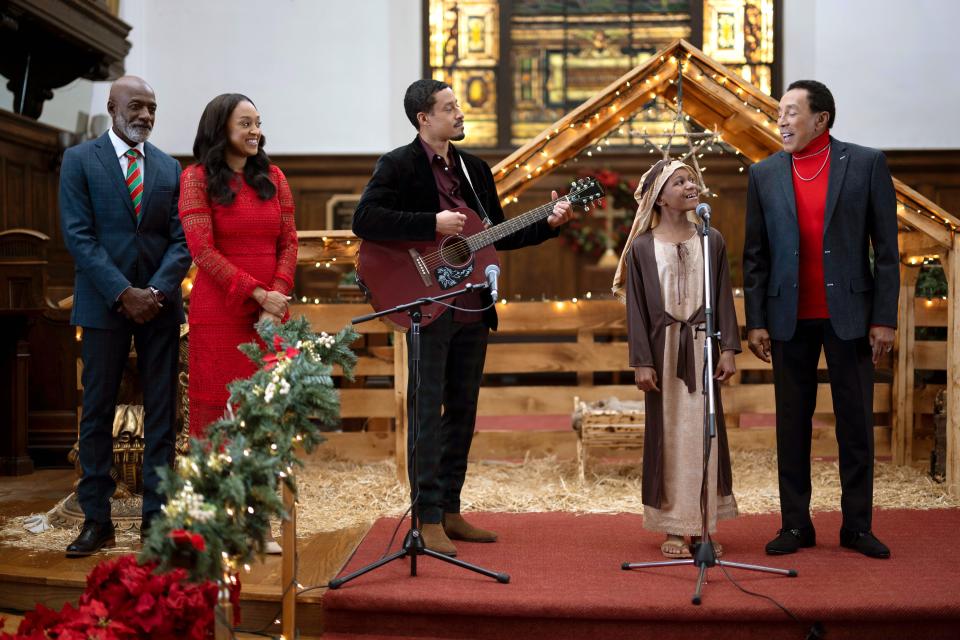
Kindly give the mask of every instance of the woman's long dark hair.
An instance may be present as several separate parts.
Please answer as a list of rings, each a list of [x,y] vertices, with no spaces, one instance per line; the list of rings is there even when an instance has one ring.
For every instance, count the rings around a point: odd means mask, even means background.
[[[229,118],[238,104],[245,101],[254,104],[248,97],[237,93],[220,94],[209,102],[204,110],[200,120],[193,148],[194,157],[204,168],[207,181],[207,193],[211,200],[219,204],[228,205],[232,203],[237,195],[234,186],[234,172],[226,162],[226,150],[229,144],[227,129]],[[264,150],[265,137],[261,135],[257,155],[247,158],[243,171],[244,181],[254,189],[261,200],[271,199],[276,193],[277,187],[270,179],[270,161]]]

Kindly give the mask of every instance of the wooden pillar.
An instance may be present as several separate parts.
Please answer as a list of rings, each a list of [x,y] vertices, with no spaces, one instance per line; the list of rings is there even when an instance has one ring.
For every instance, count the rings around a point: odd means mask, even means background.
[[[296,602],[298,586],[296,580],[297,549],[296,544],[296,505],[294,493],[283,483],[282,488],[282,497],[284,508],[289,517],[282,521],[281,546],[282,550],[281,565],[282,621],[282,637],[292,640],[296,637]]]
[[[394,351],[394,386],[396,406],[395,453],[398,480],[403,487],[408,485],[407,459],[408,447],[408,424],[407,415],[408,355],[405,333],[397,331],[393,332]]]
[[[215,607],[214,618],[214,636],[215,640],[232,640],[235,636],[233,629],[233,614],[232,603],[230,599],[230,587],[225,577],[223,582],[218,583],[218,601]]]
[[[7,315],[0,317],[0,388],[0,475],[20,476],[32,473],[34,469],[33,462],[28,453],[27,446],[28,440],[29,364],[30,358],[29,345],[25,338],[27,330],[27,317],[19,315]]]
[[[236,637],[233,632],[233,606],[228,599],[226,603],[217,604],[216,614],[214,615],[213,628],[213,634],[214,640],[230,640]]]
[[[960,496],[960,236],[954,234],[952,240],[952,248],[947,258],[948,264],[944,266],[948,283],[948,324],[947,393],[947,455],[946,478],[949,492],[953,495]]]
[[[900,265],[900,285],[898,315],[893,368],[894,375],[893,382],[892,450],[894,463],[898,465],[908,465],[912,463],[912,448],[914,425],[915,365],[914,351],[915,339],[915,287],[919,272],[919,268]]]

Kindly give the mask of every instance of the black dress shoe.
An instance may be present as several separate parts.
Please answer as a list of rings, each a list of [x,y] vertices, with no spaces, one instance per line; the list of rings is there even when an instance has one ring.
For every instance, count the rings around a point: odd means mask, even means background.
[[[815,546],[816,540],[815,529],[811,526],[809,527],[786,529],[780,529],[776,538],[767,543],[765,550],[768,555],[783,555],[795,553],[800,548],[807,548]]]
[[[841,528],[840,533],[840,543],[842,547],[853,549],[869,557],[874,558],[886,559],[890,557],[890,552],[889,548],[876,538],[871,531],[859,532]]]
[[[103,548],[111,548],[115,546],[115,530],[112,522],[100,523],[90,521],[85,523],[80,534],[66,549],[66,557],[70,558],[90,556]]]

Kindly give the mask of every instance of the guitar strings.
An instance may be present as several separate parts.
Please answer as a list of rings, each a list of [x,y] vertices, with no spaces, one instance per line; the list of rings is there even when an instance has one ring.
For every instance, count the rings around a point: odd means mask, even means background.
[[[521,215],[489,228],[463,240],[461,244],[465,244],[471,254],[477,249],[493,243],[528,225],[532,219],[538,218],[548,211],[552,211],[557,202],[568,201],[572,195],[579,195],[580,192],[559,197],[555,200],[535,208]],[[430,270],[447,262],[443,257],[443,248],[423,256],[424,263]],[[470,240],[479,239],[485,240],[478,246],[472,246]],[[488,236],[495,236],[491,242],[485,242]]]
[[[470,240],[477,238],[485,239],[491,235],[496,236],[493,241],[494,242],[527,225],[531,218],[537,218],[553,208],[557,202],[564,200],[567,196],[543,205],[509,220],[464,239],[459,244],[465,244],[471,254],[479,247],[471,246]],[[428,268],[432,269],[446,262],[443,258],[443,249],[441,249],[423,256],[424,263]],[[486,246],[491,243],[485,242],[480,246]]]

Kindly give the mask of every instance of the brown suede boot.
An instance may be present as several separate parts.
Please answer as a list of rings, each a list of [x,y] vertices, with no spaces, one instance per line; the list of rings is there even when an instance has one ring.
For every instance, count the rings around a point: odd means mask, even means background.
[[[426,548],[439,553],[453,557],[457,555],[457,550],[444,531],[443,526],[439,523],[423,523],[421,526],[421,535]]]
[[[472,542],[496,542],[498,538],[497,533],[476,527],[467,522],[460,513],[444,513],[443,527],[447,535],[451,539]]]

